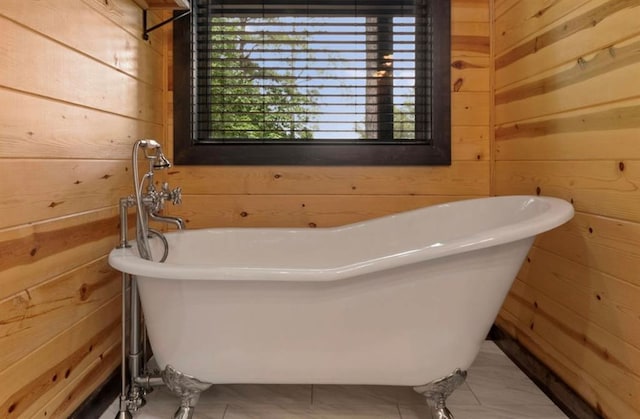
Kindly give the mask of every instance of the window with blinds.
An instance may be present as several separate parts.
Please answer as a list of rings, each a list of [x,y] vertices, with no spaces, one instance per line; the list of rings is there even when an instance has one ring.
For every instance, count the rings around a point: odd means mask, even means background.
[[[194,0],[189,23],[177,21],[174,33],[176,158],[181,163],[201,164],[207,149],[218,156],[204,158],[209,162],[235,164],[422,164],[449,164],[449,2],[424,0],[294,0],[272,1],[242,0]],[[187,154],[200,156],[196,159],[181,159]]]

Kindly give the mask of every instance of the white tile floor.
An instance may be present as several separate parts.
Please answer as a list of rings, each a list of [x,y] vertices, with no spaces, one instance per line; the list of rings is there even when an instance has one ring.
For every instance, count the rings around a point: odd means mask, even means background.
[[[368,419],[429,419],[430,415],[423,398],[408,387],[378,386],[292,385],[225,385],[214,386],[202,394],[194,415],[196,419],[343,419],[351,418]],[[448,406],[457,419],[558,419],[567,417],[507,358],[493,342],[487,341],[468,373],[467,381],[448,400]],[[170,419],[178,404],[177,398],[163,388],[155,391],[148,396],[148,403],[134,417],[138,419]],[[119,407],[115,401],[99,419],[113,419]]]

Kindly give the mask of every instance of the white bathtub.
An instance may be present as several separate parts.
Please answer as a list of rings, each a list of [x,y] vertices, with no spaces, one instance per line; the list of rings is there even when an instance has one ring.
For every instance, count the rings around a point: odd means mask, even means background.
[[[165,234],[170,246],[168,261],[162,264],[140,259],[133,248],[112,250],[109,260],[112,267],[137,276],[150,341],[157,362],[209,383],[284,383],[421,385],[449,375],[456,369],[466,370],[474,360],[536,235],[568,221],[573,216],[573,206],[559,199],[530,196],[511,196],[463,201],[415,210],[337,228],[241,228],[190,230]]]

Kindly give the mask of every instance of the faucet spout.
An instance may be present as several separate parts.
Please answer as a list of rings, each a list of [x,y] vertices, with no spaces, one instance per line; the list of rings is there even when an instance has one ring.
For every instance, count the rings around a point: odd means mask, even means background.
[[[175,225],[178,230],[182,230],[185,229],[185,225],[184,220],[178,217],[168,216],[161,216],[154,213],[149,213],[149,218],[150,220],[158,222],[162,222]]]

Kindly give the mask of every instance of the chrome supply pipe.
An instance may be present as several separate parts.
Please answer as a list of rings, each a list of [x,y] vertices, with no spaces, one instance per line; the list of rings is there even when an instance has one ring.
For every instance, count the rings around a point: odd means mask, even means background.
[[[150,388],[164,385],[165,384],[160,375],[155,375],[153,376],[147,375],[141,376],[136,379],[136,384],[144,388]]]
[[[120,242],[118,248],[126,248],[130,247],[127,240],[128,234],[128,209],[136,204],[132,196],[128,196],[130,197],[121,198],[119,204],[120,228]]]
[[[137,286],[137,281],[134,275],[131,277],[130,296],[130,328],[129,351],[129,365],[131,377],[133,383],[140,376],[141,368],[141,364],[140,360],[141,356],[140,335],[140,329],[138,320],[141,318],[140,305]]]
[[[116,416],[116,419],[132,419],[132,416],[128,409],[127,387],[126,372],[126,364],[124,361],[127,355],[126,350],[126,284],[127,274],[122,272],[122,314],[121,326],[122,330],[121,337],[121,389],[119,405],[119,410]]]
[[[119,402],[119,410],[115,419],[132,419],[132,415],[129,410],[129,403],[127,383],[127,365],[125,361],[127,358],[126,323],[127,279],[129,275],[123,272],[121,279],[122,284],[121,291],[122,294],[121,301],[121,390]],[[128,208],[135,205],[132,197],[120,198],[119,205],[120,231],[120,242],[117,248],[127,248],[131,246],[128,243]]]

